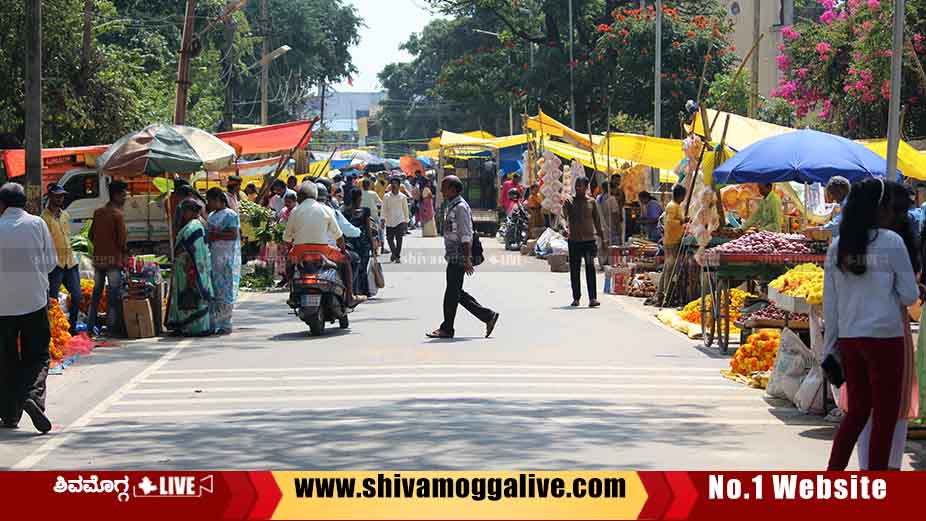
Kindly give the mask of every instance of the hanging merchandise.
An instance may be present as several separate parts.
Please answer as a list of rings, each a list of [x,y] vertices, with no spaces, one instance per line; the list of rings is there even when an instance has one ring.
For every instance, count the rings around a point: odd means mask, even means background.
[[[621,183],[621,188],[624,193],[626,203],[638,202],[638,194],[646,189],[646,184],[645,173],[646,167],[643,165],[635,165],[622,172]]]
[[[694,190],[688,215],[692,221],[688,232],[695,237],[699,248],[694,257],[700,264],[700,259],[709,243],[714,232],[719,228],[720,224],[716,209],[716,198],[714,190],[703,182],[703,178],[699,177],[694,182]]]
[[[581,163],[574,159],[571,164],[569,175],[569,182],[567,185],[569,188],[568,194],[570,198],[575,195],[575,183],[579,178],[583,178],[587,179],[585,168]]]
[[[544,187],[540,190],[544,197],[542,204],[542,208],[556,215],[562,215],[563,195],[564,182],[560,180],[563,178],[563,172],[560,168],[562,161],[549,151],[543,152],[543,163],[541,169],[541,177]]]

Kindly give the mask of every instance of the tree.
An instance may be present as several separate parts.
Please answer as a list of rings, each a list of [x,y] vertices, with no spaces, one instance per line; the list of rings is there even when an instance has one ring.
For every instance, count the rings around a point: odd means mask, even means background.
[[[715,109],[740,115],[747,116],[749,112],[752,83],[747,74],[741,73],[734,83],[734,73],[730,72],[716,75],[708,88],[707,106]],[[794,126],[796,122],[793,108],[785,101],[780,98],[769,99],[759,95],[759,108],[756,116],[759,120],[783,126]]]
[[[260,1],[250,1],[245,9],[253,31],[249,38],[256,52],[245,54],[249,65],[260,60],[260,38],[270,38],[271,50],[283,45],[291,46],[292,50],[271,63],[269,77],[269,114],[271,122],[282,122],[304,117],[314,92],[320,85],[338,82],[356,72],[349,51],[350,47],[359,42],[359,32],[363,22],[356,10],[341,0],[268,0],[270,19],[266,28],[261,26]],[[259,122],[260,72],[257,67],[248,71],[241,67],[238,76],[241,81],[236,95],[240,101],[236,113],[236,120],[254,122]]]
[[[817,19],[806,19],[782,30],[785,42],[779,49],[778,64],[783,76],[773,95],[790,103],[798,117],[821,129],[855,138],[876,138],[886,136],[890,86],[891,38],[893,8],[891,3],[877,0],[849,0],[837,3],[832,0],[822,0],[823,12]],[[926,7],[917,2],[908,2],[905,16],[907,39],[901,94],[905,112],[903,131],[909,135],[923,135],[926,130],[926,78],[919,73],[920,56],[926,53],[923,33],[926,28]]]

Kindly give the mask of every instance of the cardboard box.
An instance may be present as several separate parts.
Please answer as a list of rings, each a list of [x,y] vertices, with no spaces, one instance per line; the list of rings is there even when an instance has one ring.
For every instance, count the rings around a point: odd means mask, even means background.
[[[132,339],[143,338],[150,338],[155,336],[155,328],[153,315],[150,301],[146,299],[123,299],[123,313],[126,329],[127,337]]]

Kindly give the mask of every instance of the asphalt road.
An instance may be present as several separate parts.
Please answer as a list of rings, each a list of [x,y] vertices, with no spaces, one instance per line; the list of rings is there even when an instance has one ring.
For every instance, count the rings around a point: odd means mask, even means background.
[[[219,338],[124,341],[118,347],[101,348],[59,376],[49,376],[49,412],[55,427],[47,436],[36,435],[25,417],[19,430],[0,432],[0,467],[27,469],[122,468],[247,469],[569,469],[586,468],[681,469],[824,469],[834,427],[719,376],[728,358],[699,348],[697,344],[659,324],[636,300],[604,296],[601,309],[570,308],[568,274],[550,273],[545,262],[500,251],[494,240],[483,240],[493,257],[465,285],[484,304],[502,313],[494,336],[485,340],[483,326],[461,309],[454,341],[427,340],[423,334],[439,325],[444,281],[438,239],[408,239],[403,265],[385,265],[387,288],[351,315],[351,328],[314,339],[285,305],[285,293],[244,294],[236,312],[234,335]],[[911,443],[904,464],[924,468],[926,461]]]

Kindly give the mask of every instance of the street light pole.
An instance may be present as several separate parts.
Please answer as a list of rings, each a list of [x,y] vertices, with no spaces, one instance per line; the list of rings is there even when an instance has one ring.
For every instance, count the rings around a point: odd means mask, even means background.
[[[42,186],[42,50],[42,8],[40,0],[28,0],[26,4],[25,87],[25,137],[26,165],[26,192],[29,210],[40,214]]]
[[[573,0],[568,0],[569,35],[569,59],[570,81],[570,116],[571,128],[576,129],[575,112],[574,81],[574,71],[575,67],[574,62],[574,41],[573,10]]]
[[[655,86],[654,99],[654,135],[661,138],[661,80],[662,58],[662,0],[656,0],[655,59],[655,75],[654,82]]]
[[[889,180],[896,180],[897,172],[898,149],[900,138],[899,120],[900,116],[900,91],[901,91],[904,31],[905,0],[894,0],[894,6],[893,35],[891,65],[890,99],[889,104],[888,135],[887,175]]]
[[[267,125],[269,120],[268,111],[268,94],[269,72],[269,60],[266,59],[269,52],[269,31],[268,8],[268,0],[262,0],[261,5],[261,30],[263,35],[262,42],[261,75],[260,87],[261,99],[261,125]]]
[[[194,28],[196,0],[187,0],[182,37],[180,56],[178,65],[176,95],[175,100],[174,124],[179,125],[185,124],[187,108],[187,101],[190,83],[189,72],[189,68],[192,52],[193,54]]]

